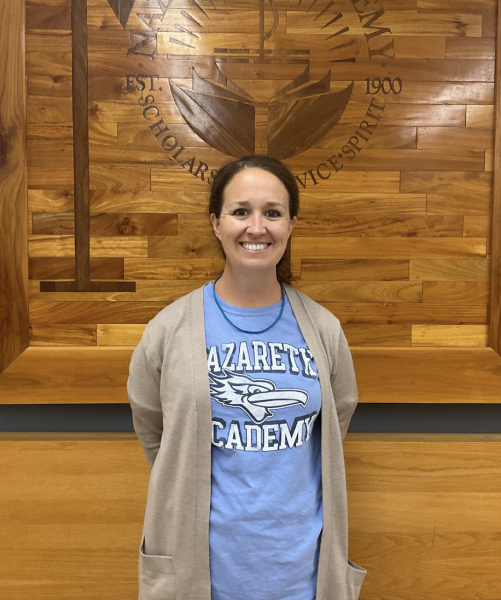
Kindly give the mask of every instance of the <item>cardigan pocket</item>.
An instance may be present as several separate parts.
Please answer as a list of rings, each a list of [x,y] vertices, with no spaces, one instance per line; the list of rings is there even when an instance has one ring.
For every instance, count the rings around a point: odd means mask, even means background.
[[[366,569],[365,569],[354,563],[348,560],[347,579],[346,583],[347,593],[346,600],[357,600],[359,596],[363,581],[367,573]]]
[[[152,555],[144,554],[144,540],[143,538],[139,553],[139,600],[175,600],[175,582],[173,560],[172,556]]]

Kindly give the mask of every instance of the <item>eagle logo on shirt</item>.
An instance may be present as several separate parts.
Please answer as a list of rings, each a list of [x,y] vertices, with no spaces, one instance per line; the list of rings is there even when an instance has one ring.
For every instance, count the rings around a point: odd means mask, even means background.
[[[274,382],[266,379],[255,379],[247,375],[239,374],[223,369],[221,375],[209,374],[211,396],[222,405],[242,409],[256,424],[260,424],[274,415],[273,409],[278,409],[296,405],[306,406],[309,399],[308,393],[303,390],[295,389],[279,389]]]

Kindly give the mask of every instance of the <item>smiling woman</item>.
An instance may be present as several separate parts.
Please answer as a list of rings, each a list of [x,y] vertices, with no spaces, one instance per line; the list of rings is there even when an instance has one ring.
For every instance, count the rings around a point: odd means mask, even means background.
[[[145,600],[315,600],[357,600],[366,571],[348,560],[348,538],[346,488],[342,442],[357,404],[357,390],[350,351],[338,320],[329,312],[287,284],[286,249],[297,219],[299,196],[295,178],[281,162],[265,156],[248,156],[224,166],[214,178],[209,206],[211,222],[226,256],[224,272],[217,280],[171,304],[149,323],[132,359],[128,387],[135,429],[152,469],[140,556],[140,599]]]

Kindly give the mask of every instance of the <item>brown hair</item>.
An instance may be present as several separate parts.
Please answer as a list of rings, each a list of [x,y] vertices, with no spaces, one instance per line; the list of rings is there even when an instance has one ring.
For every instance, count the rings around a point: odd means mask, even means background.
[[[224,192],[226,187],[236,174],[247,168],[258,168],[269,172],[277,177],[287,190],[289,198],[289,214],[291,219],[297,216],[299,208],[299,191],[295,178],[286,166],[278,160],[264,155],[249,155],[226,164],[218,171],[213,180],[209,202],[209,214],[215,214],[216,218],[220,217],[224,200]],[[290,283],[292,275],[290,268],[290,261],[291,247],[289,238],[285,252],[276,267],[277,279],[282,283]]]

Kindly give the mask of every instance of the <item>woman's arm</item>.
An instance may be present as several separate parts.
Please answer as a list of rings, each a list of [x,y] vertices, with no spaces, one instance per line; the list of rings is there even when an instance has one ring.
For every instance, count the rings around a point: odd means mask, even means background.
[[[351,419],[358,402],[358,395],[355,375],[352,357],[347,341],[342,329],[340,329],[337,352],[335,354],[334,368],[331,374],[331,382],[342,439],[344,439],[348,430]]]
[[[163,419],[162,406],[160,398],[160,386],[161,370],[160,365],[155,365],[147,355],[144,346],[144,336],[132,355],[130,366],[127,388],[130,404],[132,409],[134,429],[143,448],[148,463],[152,467],[160,446],[163,429]]]

